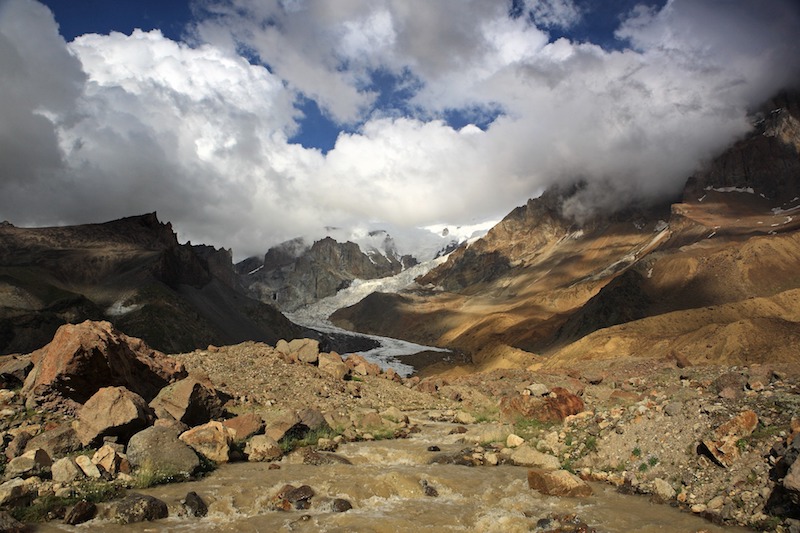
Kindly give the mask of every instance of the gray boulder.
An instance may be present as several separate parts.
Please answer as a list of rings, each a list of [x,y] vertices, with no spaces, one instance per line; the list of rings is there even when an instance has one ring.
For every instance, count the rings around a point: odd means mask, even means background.
[[[170,476],[187,477],[193,474],[200,466],[199,458],[192,448],[180,440],[176,431],[167,428],[154,426],[135,434],[130,440],[126,451],[127,459],[133,467],[146,468],[164,475]]]

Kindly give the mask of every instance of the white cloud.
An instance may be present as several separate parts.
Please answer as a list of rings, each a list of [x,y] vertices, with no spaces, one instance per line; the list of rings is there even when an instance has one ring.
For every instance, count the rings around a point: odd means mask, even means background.
[[[696,166],[747,130],[746,110],[799,77],[800,57],[796,36],[800,17],[790,3],[773,0],[763,10],[749,3],[714,0],[673,0],[660,11],[637,10],[619,29],[618,35],[631,43],[631,49],[610,52],[590,43],[554,41],[527,17],[509,18],[504,2],[395,0],[287,1],[205,0],[205,12],[215,15],[196,24],[192,46],[167,39],[157,31],[84,36],[67,45],[58,35],[51,13],[31,0],[5,0],[0,6],[0,215],[17,223],[94,222],[157,210],[162,219],[171,220],[183,239],[233,247],[238,257],[263,252],[268,246],[301,234],[320,234],[325,225],[349,227],[387,222],[399,227],[470,223],[503,215],[552,183],[583,179],[589,186],[568,208],[575,216],[676,192]],[[287,142],[298,128],[297,98],[300,93],[314,100],[335,119],[354,126],[355,132],[341,135],[327,155]],[[415,83],[416,91],[403,108],[415,110],[413,117],[374,109],[377,95],[370,90],[372,72],[381,69]],[[472,125],[456,131],[438,118],[445,109],[501,109],[503,113],[484,132]],[[551,25],[567,27],[581,16],[572,2],[527,2],[528,9],[550,9]],[[268,67],[250,64],[258,56]]]

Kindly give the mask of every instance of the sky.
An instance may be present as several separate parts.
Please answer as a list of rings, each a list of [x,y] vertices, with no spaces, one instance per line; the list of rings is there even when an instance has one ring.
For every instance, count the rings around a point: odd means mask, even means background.
[[[262,254],[272,245],[298,236],[323,237],[328,226],[359,232],[382,226],[398,237],[418,227],[471,224],[498,219],[554,184],[586,183],[580,193],[563,205],[564,214],[580,221],[594,214],[675,195],[694,171],[749,130],[752,110],[780,89],[800,84],[800,7],[795,0],[682,0],[594,2],[587,0],[205,0],[165,2],[154,0],[0,0],[0,217],[22,227],[99,222],[156,211],[162,221],[170,221],[181,240],[233,248],[236,258]]]

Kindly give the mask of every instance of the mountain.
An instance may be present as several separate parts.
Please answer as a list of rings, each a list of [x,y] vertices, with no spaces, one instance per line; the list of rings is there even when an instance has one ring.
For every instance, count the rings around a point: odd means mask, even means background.
[[[29,352],[49,342],[59,325],[86,320],[108,320],[125,333],[142,338],[155,348],[167,352],[187,351],[212,344],[228,344],[249,340],[274,341],[299,337],[303,330],[292,323],[273,307],[249,298],[239,284],[234,270],[230,250],[179,243],[170,223],[160,223],[155,213],[98,224],[44,228],[18,228],[6,222],[0,228],[0,353]]]
[[[770,101],[754,119],[753,131],[688,179],[682,197],[646,208],[633,208],[578,223],[562,214],[561,206],[582,188],[580,183],[550,190],[511,212],[481,240],[456,250],[445,263],[416,281],[422,287],[399,294],[373,294],[354,306],[334,312],[333,322],[343,327],[455,349],[471,355],[474,369],[516,366],[540,367],[573,366],[625,358],[685,358],[692,362],[740,364],[796,359],[800,345],[800,202],[800,97],[787,92]]]
[[[375,279],[394,275],[418,262],[409,255],[400,256],[392,239],[386,232],[374,232],[369,236],[379,240],[376,246],[367,245],[364,252],[358,244],[349,241],[341,243],[328,236],[308,246],[302,238],[290,240],[269,249],[262,262],[253,257],[236,264],[240,282],[254,298],[273,304],[281,310],[290,311],[332,295],[351,284],[354,279]]]

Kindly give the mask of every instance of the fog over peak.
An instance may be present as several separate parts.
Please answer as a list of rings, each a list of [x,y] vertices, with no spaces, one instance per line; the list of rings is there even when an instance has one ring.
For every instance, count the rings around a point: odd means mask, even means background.
[[[0,0],[0,217],[21,226],[94,222],[154,211],[173,224],[181,239],[233,248],[237,257],[260,255],[272,245],[302,235],[319,235],[325,226],[354,227],[365,224],[408,228],[496,219],[551,185],[582,180],[586,185],[564,210],[573,217],[675,194],[695,169],[750,129],[747,113],[778,90],[800,82],[800,7],[793,1],[671,0],[662,5],[641,5],[623,13],[615,33],[616,46],[569,37],[569,30],[592,19],[591,4],[562,0],[490,2],[380,0],[304,1],[198,0],[184,42],[173,41],[157,30],[84,35],[66,43],[50,10],[33,0]],[[296,139],[311,125],[303,114],[303,103],[311,101],[341,132],[330,150],[302,146]]]

